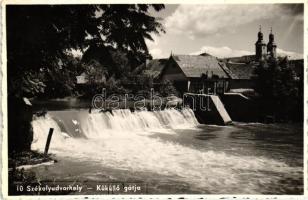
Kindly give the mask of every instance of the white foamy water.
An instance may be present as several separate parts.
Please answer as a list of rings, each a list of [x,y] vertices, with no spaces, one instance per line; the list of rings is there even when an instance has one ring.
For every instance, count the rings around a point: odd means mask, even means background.
[[[44,118],[39,118],[33,121],[34,139],[32,146],[33,150],[43,151],[49,128],[53,126],[55,130],[52,139],[49,152],[79,160],[82,162],[91,161],[99,162],[104,167],[135,172],[147,172],[156,174],[187,183],[194,188],[212,193],[234,193],[235,189],[239,193],[252,194],[260,193],[260,186],[277,183],[283,177],[291,177],[301,173],[302,168],[290,167],[286,163],[264,157],[250,156],[237,156],[222,152],[210,150],[206,151],[172,142],[153,136],[156,131],[162,134],[177,134],[177,129],[188,129],[194,132],[198,123],[191,109],[185,109],[181,111],[173,110],[167,110],[154,112],[142,111],[132,113],[128,110],[117,110],[112,113],[91,113],[76,111],[62,111],[52,112]]]

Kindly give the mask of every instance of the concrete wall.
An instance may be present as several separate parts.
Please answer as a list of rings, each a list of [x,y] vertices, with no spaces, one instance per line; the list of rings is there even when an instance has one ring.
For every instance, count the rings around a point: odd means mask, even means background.
[[[215,95],[196,94],[190,93],[186,93],[184,96],[184,103],[185,105],[189,105],[192,110],[193,110],[196,117],[199,122],[200,123],[205,124],[209,124],[226,125],[232,123],[232,121],[229,115],[219,97]]]
[[[254,82],[253,80],[249,79],[231,79],[229,82],[229,89],[233,89],[248,88],[254,88],[255,83]]]
[[[248,122],[255,122],[259,121],[260,115],[257,102],[251,99],[250,99],[243,95],[239,93],[225,93],[221,98],[222,101],[226,109],[233,121]]]

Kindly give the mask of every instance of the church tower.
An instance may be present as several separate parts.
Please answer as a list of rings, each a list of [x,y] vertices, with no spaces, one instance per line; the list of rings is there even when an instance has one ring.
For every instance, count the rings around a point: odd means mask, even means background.
[[[272,27],[269,35],[269,41],[267,45],[267,50],[268,56],[269,54],[272,58],[276,58],[276,50],[277,46],[275,42],[274,41],[274,34],[272,32]]]
[[[259,61],[263,59],[266,55],[267,54],[266,49],[266,45],[263,41],[263,33],[261,31],[261,25],[258,33],[258,39],[255,44],[256,50],[255,61]]]

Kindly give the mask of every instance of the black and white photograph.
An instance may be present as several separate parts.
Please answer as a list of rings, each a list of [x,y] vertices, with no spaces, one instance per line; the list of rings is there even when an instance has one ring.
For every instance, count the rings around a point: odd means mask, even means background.
[[[39,4],[15,4],[8,1],[2,5],[3,20],[2,85],[3,132],[2,178],[4,198],[31,196],[35,198],[57,195],[56,197],[101,195],[115,199],[135,195],[146,199],[154,195],[179,195],[182,199],[189,195],[195,195],[199,198],[208,195],[289,195],[303,200],[308,185],[304,185],[306,172],[304,123],[306,119],[304,111],[306,101],[304,93],[306,68],[304,44],[305,33],[304,8],[307,2],[295,3],[254,3],[218,4],[202,3],[196,4],[131,2],[116,4],[103,2],[92,4],[85,2],[54,4],[50,0]]]

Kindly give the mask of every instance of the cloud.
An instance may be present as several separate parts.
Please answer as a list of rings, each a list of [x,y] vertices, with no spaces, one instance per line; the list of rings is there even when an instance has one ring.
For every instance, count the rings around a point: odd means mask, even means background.
[[[239,50],[231,49],[231,48],[226,46],[220,47],[206,46],[202,46],[200,50],[195,52],[191,53],[191,55],[199,55],[202,53],[207,53],[214,56],[221,58],[233,57],[237,57],[245,55],[251,55],[255,53],[249,51],[243,50]]]
[[[303,54],[302,54],[295,52],[285,50],[277,48],[277,52],[278,56],[288,56],[288,58],[292,60],[293,59],[303,59]]]
[[[163,56],[164,58],[163,53],[160,49],[156,48],[154,49],[152,49],[149,51],[153,58],[163,58]]]
[[[145,39],[146,44],[149,49],[150,49],[159,45],[159,37],[155,34],[150,34],[153,40]]]
[[[246,55],[253,55],[256,53],[244,50],[231,49],[230,47],[225,46],[221,47],[207,46],[202,46],[200,50],[189,54],[192,55],[199,55],[202,53],[207,53],[213,56],[215,56],[219,58],[238,57]],[[298,52],[289,51],[277,48],[277,52],[278,56],[288,56],[290,60],[291,59],[303,59],[303,54],[297,53]]]
[[[275,4],[259,5],[220,5],[180,5],[174,13],[170,16],[165,19],[165,26],[167,31],[170,31],[176,34],[186,34],[189,38],[193,39],[197,37],[202,37],[219,33],[221,31],[226,31],[231,30],[240,25],[246,24],[254,21],[262,19],[266,19],[286,17],[294,16],[294,13],[300,14],[301,6],[293,6],[293,7],[285,5],[283,6]],[[295,18],[300,20],[300,17]]]
[[[153,41],[146,39],[145,41],[148,48],[149,52],[152,56],[154,58],[164,58],[168,56],[161,50],[159,37],[157,35],[153,34],[152,35]]]

